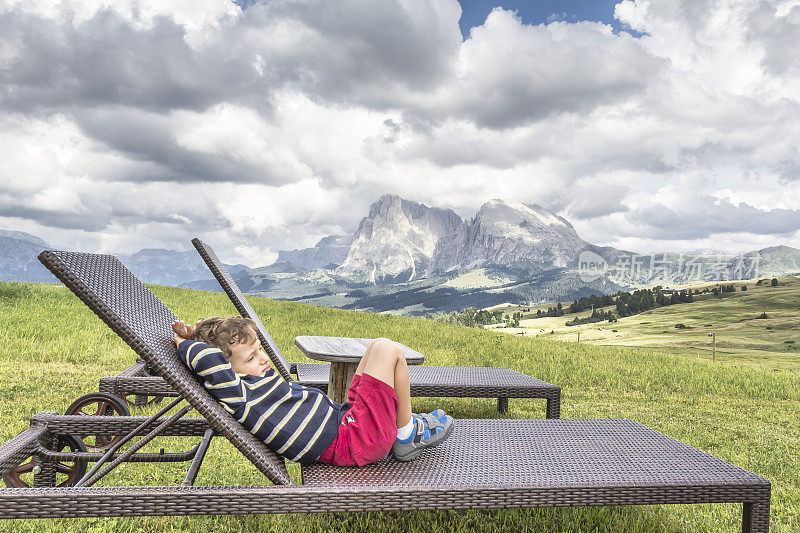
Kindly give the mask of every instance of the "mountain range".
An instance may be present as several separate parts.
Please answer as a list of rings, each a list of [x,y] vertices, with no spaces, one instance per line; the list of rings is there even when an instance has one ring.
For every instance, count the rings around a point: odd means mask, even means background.
[[[161,249],[142,249],[131,255],[117,254],[118,258],[138,277],[148,283],[176,286],[209,278],[210,273],[206,265],[195,251],[180,251]],[[41,238],[27,233],[18,231],[0,230],[0,281],[20,281],[56,283],[57,279],[38,261],[37,256],[42,250],[54,248]],[[233,274],[248,269],[244,264],[225,265]]]
[[[452,210],[428,206],[392,195],[384,195],[375,202],[352,235],[331,235],[320,240],[314,247],[279,252],[275,264],[253,269],[241,264],[225,265],[244,292],[275,298],[296,300],[327,306],[416,315],[500,304],[571,300],[591,294],[610,293],[644,286],[678,284],[690,281],[793,274],[800,272],[800,250],[785,246],[775,246],[730,257],[717,253],[680,254],[667,252],[647,256],[624,250],[596,246],[582,239],[567,220],[537,205],[495,199],[484,204],[472,219],[464,220]],[[130,255],[117,256],[144,282],[219,291],[219,287],[198,255],[193,251],[145,249]],[[40,250],[50,247],[40,238],[23,232],[0,230],[0,280],[56,281],[35,259]]]
[[[279,253],[279,261],[285,261],[306,269],[325,268],[333,271],[336,275],[355,281],[378,283],[409,281],[457,271],[496,267],[534,272],[574,265],[581,251],[591,250],[614,259],[626,251],[598,247],[581,239],[568,221],[538,206],[495,199],[485,203],[472,219],[465,221],[452,210],[431,207],[392,195],[385,195],[371,206],[369,214],[362,219],[354,235],[329,236],[321,240],[315,247]]]

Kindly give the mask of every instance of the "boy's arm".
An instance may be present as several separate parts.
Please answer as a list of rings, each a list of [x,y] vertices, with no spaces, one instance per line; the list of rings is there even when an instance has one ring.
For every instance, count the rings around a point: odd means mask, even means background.
[[[234,410],[238,404],[244,405],[246,399],[244,386],[239,377],[232,370],[229,363],[218,348],[200,342],[182,338],[178,345],[178,354],[181,361],[200,377],[204,380],[205,387],[214,398]]]

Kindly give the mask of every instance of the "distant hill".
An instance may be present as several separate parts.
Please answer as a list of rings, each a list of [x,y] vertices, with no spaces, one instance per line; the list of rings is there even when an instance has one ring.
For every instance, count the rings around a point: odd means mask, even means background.
[[[606,276],[615,282],[633,287],[649,287],[657,284],[666,285],[679,285],[707,281],[717,281],[747,279],[770,276],[781,276],[800,273],[800,250],[786,246],[776,246],[741,253],[737,255],[725,255],[718,252],[705,256],[686,253],[663,252],[648,255],[634,254],[625,254],[618,256],[616,262],[609,262]]]
[[[118,255],[119,259],[138,277],[147,283],[176,286],[185,286],[193,282],[209,279],[212,275],[200,256],[195,250],[181,251],[162,249],[143,249],[131,255]],[[244,265],[238,264],[234,265],[226,265],[230,272],[235,273],[250,268]],[[219,290],[219,284],[209,284],[206,290]]]
[[[278,259],[276,263],[289,263],[304,270],[312,270],[318,268],[332,269],[342,264],[346,258],[353,240],[353,236],[347,235],[333,235],[321,239],[313,248],[298,249],[287,251],[279,251]]]
[[[122,254],[116,255],[136,276],[147,283],[176,286],[182,286],[202,280],[213,281],[213,284],[207,284],[206,290],[221,290],[200,256],[194,251],[179,251],[163,249],[143,249],[133,254],[127,255]],[[0,230],[0,281],[21,281],[55,283],[56,279],[39,261],[37,257],[40,252],[53,247],[37,236],[17,231]],[[250,269],[244,264],[225,265],[233,274]]]
[[[759,276],[777,276],[795,273],[800,273],[800,250],[792,247],[781,245],[762,249],[757,252],[760,258],[759,265]]]
[[[41,238],[19,231],[0,230],[0,281],[24,281],[53,283],[57,281],[55,277],[38,261],[37,255],[49,246]]]

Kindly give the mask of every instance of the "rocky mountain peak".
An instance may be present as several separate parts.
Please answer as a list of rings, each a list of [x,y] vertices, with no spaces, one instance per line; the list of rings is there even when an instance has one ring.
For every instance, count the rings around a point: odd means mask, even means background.
[[[540,227],[561,226],[572,229],[571,223],[536,204],[527,204],[501,199],[492,199],[481,207],[476,216],[485,223],[502,222],[516,224],[524,222],[527,227],[536,226]]]
[[[44,240],[34,235],[20,231],[6,230],[0,229],[0,238],[5,238],[28,242],[33,245],[45,248],[48,246]]]
[[[371,219],[374,220],[396,220],[404,218],[409,219],[419,219],[423,218],[432,212],[445,212],[450,211],[433,207],[429,207],[424,204],[404,199],[395,194],[384,194],[370,206],[369,214],[362,221]]]
[[[499,199],[493,199],[483,205],[476,215],[447,245],[437,250],[432,263],[432,272],[442,272],[478,268],[489,266],[499,266],[535,270],[556,267],[565,267],[576,259],[580,252],[590,245],[579,237],[572,226],[566,220],[539,206]]]
[[[371,205],[369,215],[361,220],[345,260],[336,270],[337,274],[376,282],[383,280],[391,281],[417,279],[428,271],[432,257],[439,242],[443,237],[453,234],[463,221],[453,210],[429,207],[423,204],[407,200],[393,194],[386,194]]]
[[[396,209],[401,208],[404,201],[402,198],[395,194],[383,194],[378,200],[371,204],[369,214],[367,218],[375,218],[381,214],[386,213],[394,207]],[[414,202],[405,202],[409,204]]]

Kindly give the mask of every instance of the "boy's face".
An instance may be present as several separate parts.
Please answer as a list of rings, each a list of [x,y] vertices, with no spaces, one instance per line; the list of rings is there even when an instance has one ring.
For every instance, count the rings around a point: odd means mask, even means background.
[[[231,365],[231,369],[236,373],[263,376],[270,368],[268,356],[261,349],[261,344],[259,339],[253,334],[254,340],[235,344],[230,347],[231,355],[229,361]]]

